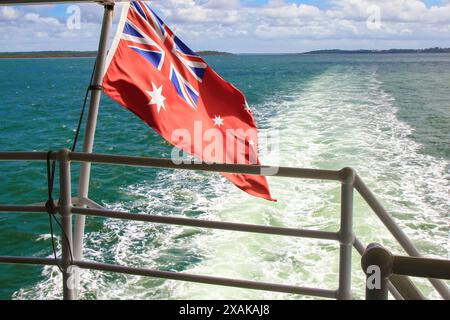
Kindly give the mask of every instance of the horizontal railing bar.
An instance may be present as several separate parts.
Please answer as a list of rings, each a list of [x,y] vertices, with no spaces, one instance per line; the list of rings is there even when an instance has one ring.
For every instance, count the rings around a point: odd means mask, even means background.
[[[43,213],[47,212],[45,206],[25,205],[0,205],[0,212],[7,213],[13,213],[17,212],[22,213]]]
[[[175,164],[171,159],[165,159],[142,157],[136,157],[98,154],[76,153],[71,153],[69,158],[73,161],[82,162],[100,163],[114,165],[122,165],[159,168],[185,170],[216,172],[234,173],[255,175],[285,177],[312,179],[342,181],[341,171],[295,168],[250,165],[228,164],[197,164],[193,163],[189,164]]]
[[[343,177],[340,171],[283,167],[230,164],[198,164],[194,163],[188,164],[175,164],[172,160],[146,157],[138,157],[98,154],[77,153],[69,152],[70,161],[83,162],[98,163],[114,165],[121,165],[158,168],[185,170],[214,172],[237,173],[242,174],[283,177],[311,179],[338,181],[342,181]],[[42,161],[47,159],[47,153],[43,152],[0,152],[0,161]],[[58,157],[57,153],[53,153],[50,158],[55,161]]]
[[[421,254],[408,237],[388,213],[372,192],[358,175],[356,175],[354,185],[356,189],[363,198],[398,242],[409,255],[415,257],[421,257]],[[445,300],[450,300],[450,291],[447,286],[443,281],[436,279],[428,279],[433,286]]]
[[[416,277],[430,278],[443,279],[450,280],[450,260],[443,260],[423,258],[398,256],[393,256],[393,273],[395,274]]]
[[[84,261],[74,261],[73,265],[85,269],[112,272],[132,275],[143,276],[158,278],[207,284],[249,289],[285,293],[296,294],[328,298],[336,298],[336,291],[331,290],[303,287],[288,285],[270,283],[245,280],[230,279],[219,277],[206,276],[155,270],[139,268],[132,268],[123,266]],[[0,263],[5,264],[47,265],[57,265],[60,261],[55,259],[47,258],[17,257],[7,256],[0,256]]]
[[[26,257],[4,256],[0,256],[0,263],[3,264],[16,264],[37,265],[56,265],[61,261],[58,259],[56,260],[52,258],[44,258]]]
[[[142,214],[133,214],[126,212],[119,212],[115,211],[81,208],[72,208],[72,213],[81,215],[90,216],[104,217],[116,219],[122,219],[163,224],[204,228],[254,233],[269,234],[273,235],[297,237],[327,240],[338,240],[338,232],[331,232],[308,230],[290,228],[266,226],[234,223],[202,220],[179,217],[161,216]]]
[[[47,152],[0,152],[0,162],[3,161],[45,161],[47,158]],[[51,160],[57,160],[57,155],[56,153],[52,153],[50,157]]]
[[[114,272],[132,275],[143,276],[190,282],[239,288],[276,292],[313,296],[327,298],[336,298],[336,291],[331,290],[302,287],[287,285],[245,280],[230,279],[218,277],[180,273],[139,268],[132,268],[123,266],[83,261],[74,261],[74,265],[84,269]]]
[[[339,236],[337,232],[332,232],[309,230],[289,228],[236,223],[211,221],[177,217],[160,216],[141,214],[133,214],[126,212],[120,212],[108,210],[74,207],[72,213],[81,215],[102,217],[127,220],[147,222],[172,225],[185,226],[234,231],[256,233],[307,238],[326,240],[339,240]],[[39,213],[45,213],[47,208],[39,206],[20,206],[9,205],[5,206],[0,206],[0,212]]]

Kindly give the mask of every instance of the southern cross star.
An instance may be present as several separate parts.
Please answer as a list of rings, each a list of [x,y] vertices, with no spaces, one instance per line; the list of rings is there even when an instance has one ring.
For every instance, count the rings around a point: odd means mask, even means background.
[[[215,116],[214,120],[213,118],[214,125],[219,127],[219,128],[224,125],[224,119],[223,119],[219,116]]]
[[[154,83],[152,83],[153,89],[153,91],[147,91],[147,95],[148,93],[151,97],[151,102],[150,100],[149,105],[156,105],[158,113],[159,115],[161,108],[164,109],[165,112],[166,110],[164,102],[166,99],[162,94],[163,86],[161,85],[158,89]]]

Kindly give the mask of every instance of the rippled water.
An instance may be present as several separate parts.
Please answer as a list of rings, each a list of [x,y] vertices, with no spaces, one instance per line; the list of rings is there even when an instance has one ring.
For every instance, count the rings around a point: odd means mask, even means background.
[[[255,56],[211,57],[209,61],[219,73],[245,91],[262,134],[277,132],[280,141],[278,159],[266,153],[261,154],[263,163],[326,169],[339,169],[346,166],[354,167],[421,250],[431,256],[448,258],[450,249],[449,202],[450,116],[450,55],[325,55],[321,56]],[[337,287],[338,244],[331,242],[221,231],[213,231],[90,218],[88,222],[86,258],[98,261],[159,269],[333,289]],[[339,222],[339,184],[269,177],[272,193],[280,202],[272,203],[247,196],[216,174],[101,166],[94,166],[91,198],[111,208],[164,215],[179,215],[196,218],[335,231]],[[82,96],[93,62],[89,59],[60,59],[56,60],[0,60],[1,121],[0,150],[55,150],[69,145],[73,136]],[[85,270],[82,274],[82,298],[122,299],[131,298],[153,299],[274,298],[302,299],[297,296],[110,274]],[[136,118],[104,97],[102,102],[96,146],[98,152],[167,157],[172,149]],[[0,255],[51,255],[47,217],[26,214],[16,215],[0,215]],[[60,298],[60,276],[55,268],[0,266],[0,298]],[[0,203],[39,202],[46,197],[45,165],[30,165],[1,163]],[[363,201],[355,197],[355,232],[365,242],[381,242],[396,252],[402,252]],[[364,286],[359,257],[354,253],[353,284],[356,298],[363,297]],[[425,282],[419,281],[419,285],[432,297],[436,297]]]

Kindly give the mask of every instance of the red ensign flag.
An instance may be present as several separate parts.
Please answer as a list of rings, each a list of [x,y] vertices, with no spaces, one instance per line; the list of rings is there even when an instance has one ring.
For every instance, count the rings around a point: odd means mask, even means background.
[[[259,164],[258,155],[258,142],[256,125],[243,94],[231,84],[225,81],[206,64],[204,60],[191,50],[174,34],[145,2],[135,1],[124,6],[118,32],[107,60],[107,69],[103,82],[103,88],[105,93],[120,104],[134,113],[160,134],[165,139],[182,150],[208,163]],[[254,196],[272,200],[266,178],[252,175],[222,174],[230,181],[241,189]]]

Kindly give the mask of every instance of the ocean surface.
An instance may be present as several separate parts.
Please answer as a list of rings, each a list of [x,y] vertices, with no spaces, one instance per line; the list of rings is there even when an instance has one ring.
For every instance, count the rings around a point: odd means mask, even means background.
[[[396,55],[277,55],[209,57],[208,61],[218,73],[244,91],[256,118],[261,134],[278,133],[279,156],[264,152],[260,156],[264,164],[327,169],[354,167],[422,252],[431,257],[449,258],[450,240],[450,54]],[[88,218],[85,255],[87,259],[123,265],[333,289],[337,288],[338,245],[332,242],[168,226],[104,219]],[[279,178],[269,178],[273,196],[280,201],[273,203],[251,197],[240,191],[217,174],[93,165],[90,197],[108,208],[155,214],[333,231],[339,228],[339,184]],[[71,146],[84,94],[94,61],[90,59],[13,59],[0,61],[0,151],[55,150]],[[90,271],[82,271],[82,299],[304,299],[300,296],[212,286]],[[101,104],[95,150],[101,153],[164,157],[170,157],[171,147],[132,114],[103,96]],[[34,214],[0,214],[0,255],[52,256],[48,216]],[[61,297],[61,277],[57,268],[0,265],[0,299],[57,299]],[[32,204],[46,199],[46,164],[0,163],[0,203]],[[379,242],[398,253],[402,252],[366,204],[357,196],[355,200],[355,232],[364,243]],[[355,251],[353,262],[353,290],[356,298],[363,298],[364,278],[359,266],[360,258]],[[416,281],[429,297],[437,297],[426,281]],[[73,187],[76,191],[79,165],[73,165]]]

